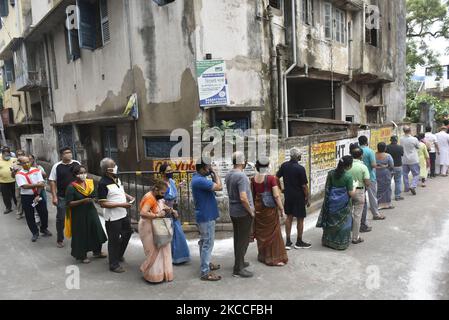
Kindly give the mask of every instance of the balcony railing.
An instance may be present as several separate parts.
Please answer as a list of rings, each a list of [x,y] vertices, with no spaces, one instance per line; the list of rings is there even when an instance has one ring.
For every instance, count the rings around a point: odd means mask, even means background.
[[[46,73],[44,69],[40,69],[39,71],[29,71],[20,76],[16,78],[16,86],[18,91],[31,91],[48,88],[48,84],[47,77]]]

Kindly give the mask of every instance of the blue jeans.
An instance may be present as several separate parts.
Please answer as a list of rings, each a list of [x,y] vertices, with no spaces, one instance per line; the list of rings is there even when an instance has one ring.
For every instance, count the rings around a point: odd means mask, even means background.
[[[401,194],[402,190],[402,178],[403,168],[401,167],[395,167],[393,172],[395,185],[395,198],[399,198]]]
[[[404,190],[405,192],[409,192],[410,188],[416,189],[418,185],[420,176],[420,167],[418,163],[417,164],[409,165],[403,165],[403,170]],[[409,174],[411,170],[413,177],[411,187],[409,184]]]
[[[213,221],[206,222],[202,223],[198,223],[198,227],[200,234],[200,239],[198,243],[199,245],[201,265],[200,267],[201,271],[201,277],[210,273],[210,269],[209,265],[211,261],[212,250],[214,246],[215,232],[215,225],[216,223],[214,219]]]

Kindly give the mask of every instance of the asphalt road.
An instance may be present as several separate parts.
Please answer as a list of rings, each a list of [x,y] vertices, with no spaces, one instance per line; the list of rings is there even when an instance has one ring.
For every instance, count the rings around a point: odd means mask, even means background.
[[[250,270],[255,271],[255,277],[250,279],[232,278],[233,253],[232,242],[229,234],[218,234],[213,255],[215,263],[221,263],[223,280],[216,283],[199,281],[199,259],[196,235],[192,234],[189,243],[192,255],[192,263],[174,268],[175,282],[158,285],[150,285],[144,282],[138,267],[145,258],[139,235],[134,234],[125,256],[127,261],[124,266],[128,272],[121,274],[109,273],[107,260],[98,260],[86,265],[77,264],[70,255],[70,241],[63,250],[56,248],[55,237],[39,239],[35,244],[30,242],[31,235],[24,220],[17,221],[14,214],[0,216],[0,299],[178,299],[183,300],[206,299],[449,299],[449,203],[448,178],[438,178],[430,181],[426,189],[419,188],[417,196],[405,195],[406,201],[395,202],[396,209],[385,211],[387,221],[370,221],[374,231],[363,235],[365,242],[340,253],[320,246],[321,229],[314,228],[318,213],[311,213],[306,221],[305,239],[314,245],[309,250],[293,250],[289,252],[289,263],[284,267],[267,267],[257,262],[257,249],[255,243],[250,246],[246,259],[251,263]],[[50,206],[50,230],[55,234],[55,209]],[[73,270],[79,270],[79,289],[73,287]],[[5,211],[1,203],[0,212]]]

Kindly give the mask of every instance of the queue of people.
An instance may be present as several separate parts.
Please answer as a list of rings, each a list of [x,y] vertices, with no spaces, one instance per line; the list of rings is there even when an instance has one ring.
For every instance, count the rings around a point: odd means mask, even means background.
[[[318,228],[323,228],[322,245],[337,250],[346,250],[351,243],[356,245],[365,241],[360,237],[360,233],[369,232],[373,229],[366,224],[367,209],[369,205],[373,216],[373,220],[386,220],[385,216],[379,212],[394,209],[392,182],[394,180],[394,201],[404,201],[402,194],[410,192],[412,196],[416,196],[419,185],[425,189],[427,179],[436,177],[439,172],[442,177],[447,176],[449,151],[449,136],[447,127],[441,127],[438,134],[434,135],[431,128],[426,128],[426,134],[412,136],[410,127],[403,127],[404,135],[400,140],[395,136],[391,137],[391,144],[387,145],[383,142],[378,144],[376,153],[369,148],[368,139],[365,135],[358,138],[359,143],[350,145],[350,156],[346,156],[339,160],[337,168],[329,172],[326,183],[324,201],[317,224]]]
[[[300,165],[301,154],[298,148],[291,148],[290,160],[282,164],[275,176],[271,174],[270,161],[265,156],[257,159],[255,176],[249,179],[245,172],[247,161],[243,153],[237,152],[232,156],[233,169],[228,172],[223,182],[219,173],[214,170],[209,159],[197,160],[196,172],[190,181],[199,235],[200,279],[206,281],[218,281],[223,278],[218,273],[222,266],[213,262],[216,222],[220,215],[216,194],[222,190],[225,183],[229,200],[229,214],[233,225],[234,253],[233,277],[250,278],[255,275],[248,268],[251,262],[245,259],[250,242],[257,242],[257,260],[267,266],[282,267],[289,262],[287,251],[293,249],[309,249],[312,245],[303,239],[304,223],[310,203],[309,184],[305,168]],[[403,138],[391,137],[391,144],[379,143],[376,152],[370,149],[368,138],[361,135],[358,143],[350,145],[350,155],[341,157],[336,168],[328,173],[323,204],[316,226],[323,229],[322,245],[337,250],[346,250],[351,244],[358,245],[365,241],[359,234],[372,231],[367,222],[368,208],[375,220],[385,220],[384,210],[394,209],[393,201],[404,201],[403,192],[417,195],[418,184],[425,188],[427,179],[438,175],[447,176],[449,167],[449,135],[445,126],[435,136],[428,127],[426,133],[413,138],[410,127],[405,127]],[[71,238],[71,254],[78,262],[86,264],[92,262],[88,255],[91,251],[93,259],[108,259],[110,272],[124,273],[125,252],[133,232],[129,212],[136,199],[126,193],[114,160],[106,158],[99,163],[102,175],[97,187],[89,177],[87,168],[74,159],[70,148],[60,149],[61,161],[54,165],[49,176],[53,204],[56,208],[56,247],[63,248],[65,238]],[[144,281],[152,284],[174,281],[173,265],[185,264],[191,260],[189,248],[180,220],[177,203],[178,192],[171,165],[163,164],[159,171],[161,178],[155,180],[149,192],[144,195],[139,205],[140,219],[138,229],[145,257],[140,267]],[[3,148],[0,163],[0,186],[7,215],[12,212],[12,203],[16,205],[18,217],[24,215],[32,235],[31,242],[36,242],[40,236],[51,237],[48,225],[45,170],[37,164],[34,157],[18,150],[14,156],[9,148]],[[104,231],[96,206],[96,202],[102,208],[105,225]],[[292,242],[292,226],[296,217],[297,240]],[[286,238],[282,237],[281,222],[284,217]],[[108,254],[103,252],[103,245],[107,242]]]

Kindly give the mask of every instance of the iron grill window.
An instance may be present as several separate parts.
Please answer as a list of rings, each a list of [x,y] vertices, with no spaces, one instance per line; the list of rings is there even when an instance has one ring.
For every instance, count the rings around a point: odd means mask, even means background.
[[[179,141],[170,141],[170,136],[164,136],[162,137],[147,137],[144,139],[145,149],[145,156],[148,158],[170,158],[170,154],[171,150]]]

